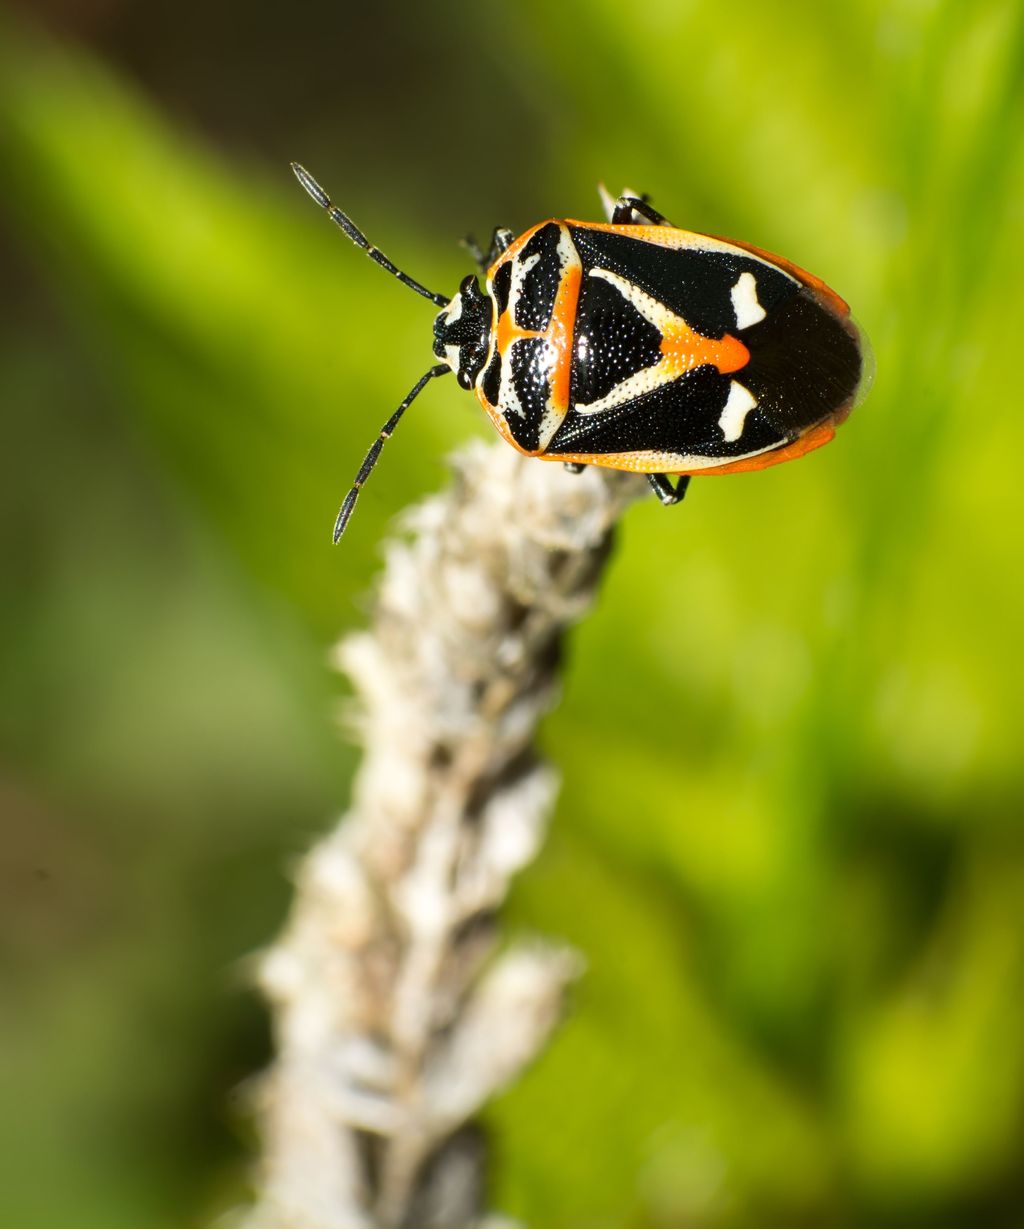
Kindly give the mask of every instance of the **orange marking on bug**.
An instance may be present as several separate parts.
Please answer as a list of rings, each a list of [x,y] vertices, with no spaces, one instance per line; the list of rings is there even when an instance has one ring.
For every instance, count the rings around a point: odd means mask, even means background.
[[[836,419],[828,419],[787,445],[749,457],[715,466],[698,468],[667,468],[665,454],[652,452],[592,454],[547,454],[541,459],[586,464],[641,473],[667,473],[675,475],[717,475],[758,470],[797,458],[829,442],[835,435]]]
[[[596,231],[621,234],[666,247],[679,247],[694,246],[688,240],[702,237],[697,233],[670,226],[650,224],[622,224],[607,222],[593,222],[570,218],[564,220],[567,225]]]
[[[541,339],[548,342],[553,360],[550,367],[549,392],[552,408],[564,417],[569,405],[571,373],[571,349],[575,317],[582,277],[582,269],[578,262],[573,262],[563,272],[556,295],[549,324],[544,330],[526,330],[515,323],[510,308],[506,308],[499,318],[495,327],[495,346],[503,359],[507,359],[509,348],[515,341],[527,339]]]
[[[495,346],[504,359],[507,355],[511,344],[516,340],[541,337],[541,333],[525,330],[515,324],[511,310],[507,307],[502,313],[498,320],[495,331]]]
[[[700,366],[709,365],[715,366],[724,375],[740,370],[749,362],[750,352],[742,342],[728,334],[719,340],[706,337],[692,329],[682,318],[677,318],[664,331],[660,346],[662,357],[657,370],[674,379]]]
[[[545,335],[553,346],[557,357],[551,377],[551,403],[554,410],[564,416],[569,406],[573,333],[582,277],[582,266],[575,261],[566,268],[560,282],[552,312],[551,320]]]
[[[663,457],[659,458],[659,454],[632,452],[634,453],[602,454],[580,453],[569,454],[563,453],[541,453],[539,458],[546,461],[592,465],[603,468],[619,469],[643,474],[666,472]]]
[[[755,471],[797,458],[831,441],[835,434],[835,422],[830,420],[815,427],[787,445],[759,455],[698,471],[702,475],[707,474],[711,475]]]

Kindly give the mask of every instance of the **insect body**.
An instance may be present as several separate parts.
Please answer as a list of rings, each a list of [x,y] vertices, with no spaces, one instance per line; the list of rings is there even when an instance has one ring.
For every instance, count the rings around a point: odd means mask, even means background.
[[[305,189],[373,259],[441,308],[434,322],[434,355],[443,361],[424,375],[382,429],[338,515],[334,541],[344,530],[360,490],[399,418],[430,379],[453,370],[461,387],[472,390],[506,442],[525,454],[579,468],[589,464],[644,473],[664,504],[679,502],[692,474],[720,474],[766,467],[801,455],[829,441],[866,387],[862,340],[844,301],[817,278],[755,247],[674,228],[642,199],[620,197],[609,224],[554,219],[539,223],[519,236],[497,229],[489,255],[476,254],[485,276],[485,291],[470,274],[451,299],[435,294],[401,272],[367,240],[301,167],[293,167]]]

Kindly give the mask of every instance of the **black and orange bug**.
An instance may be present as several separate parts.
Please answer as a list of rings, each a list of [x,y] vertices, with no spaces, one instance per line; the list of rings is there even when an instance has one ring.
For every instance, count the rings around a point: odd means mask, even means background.
[[[786,260],[751,245],[676,228],[640,197],[622,196],[614,203],[610,223],[546,220],[519,234],[498,228],[486,256],[472,245],[487,290],[470,274],[451,298],[429,290],[396,267],[349,219],[302,166],[292,164],[300,184],[350,238],[381,266],[441,309],[434,320],[434,355],[441,361],[422,376],[382,428],[340,509],[333,532],[336,543],[344,531],[361,489],[403,413],[430,380],[451,370],[463,388],[471,389],[505,441],[527,456],[563,462],[573,470],[592,465],[644,473],[664,505],[679,503],[693,474],[723,474],[765,468],[827,444],[867,387],[865,347],[845,301],[820,280]]]

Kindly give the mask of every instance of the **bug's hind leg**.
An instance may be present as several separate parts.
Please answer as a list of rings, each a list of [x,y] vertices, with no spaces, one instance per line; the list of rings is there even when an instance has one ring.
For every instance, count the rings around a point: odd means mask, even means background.
[[[673,225],[661,214],[650,206],[645,197],[623,195],[616,201],[612,214],[612,223],[618,225],[626,225],[634,223],[638,217],[644,219],[654,225],[671,226]]]
[[[580,474],[586,467],[584,463],[570,462],[563,462],[563,466],[566,471],[573,474]]]
[[[680,476],[675,486],[673,486],[667,474],[647,474],[648,479],[651,486],[664,506],[669,506],[679,503],[684,497],[690,481],[690,475]]]
[[[482,274],[486,272],[498,257],[506,251],[515,238],[514,232],[508,228],[496,227],[493,232],[489,248],[485,253],[472,236],[468,236],[461,241],[461,245],[470,253]]]

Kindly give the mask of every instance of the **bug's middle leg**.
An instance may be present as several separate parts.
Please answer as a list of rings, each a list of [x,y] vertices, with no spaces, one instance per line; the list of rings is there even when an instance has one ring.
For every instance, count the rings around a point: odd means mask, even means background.
[[[650,206],[646,199],[633,196],[620,196],[615,204],[612,215],[612,223],[618,225],[627,225],[635,222],[638,216],[655,225],[672,226],[670,222],[661,214]]]
[[[690,481],[690,475],[683,475],[679,477],[677,483],[673,486],[668,475],[662,474],[647,474],[648,479],[651,486],[664,506],[670,506],[678,503],[683,499]]]

